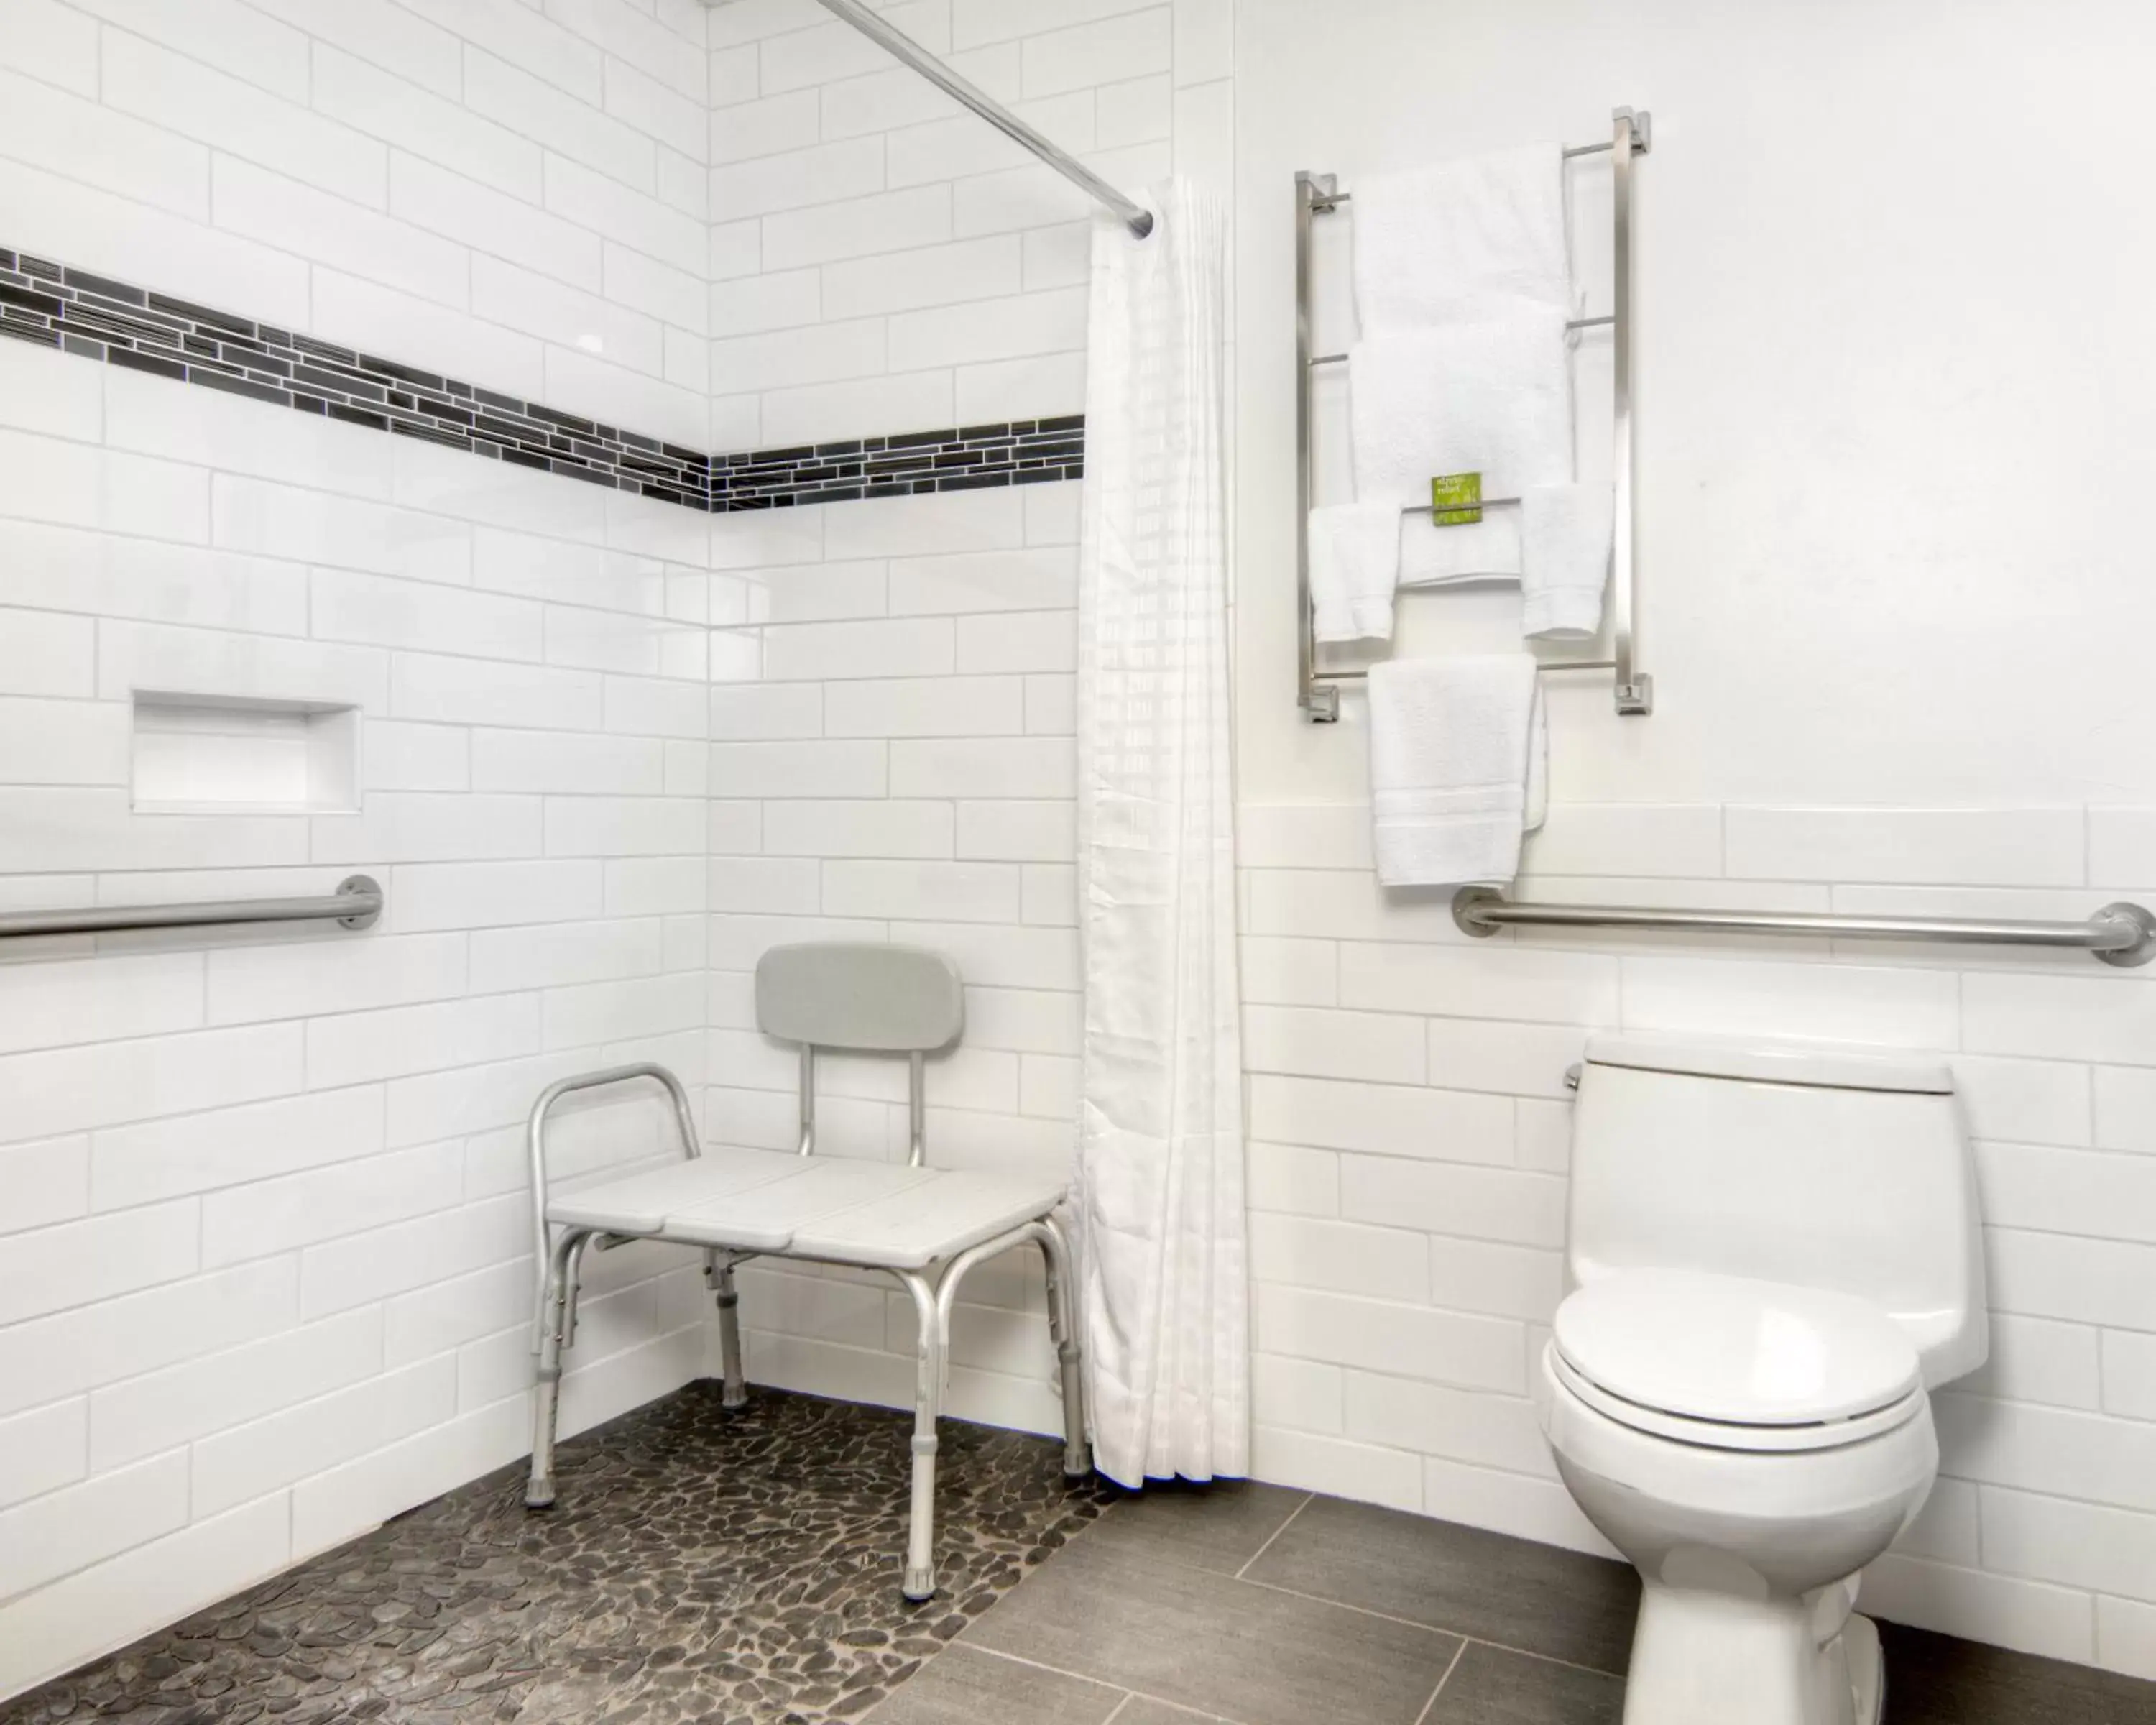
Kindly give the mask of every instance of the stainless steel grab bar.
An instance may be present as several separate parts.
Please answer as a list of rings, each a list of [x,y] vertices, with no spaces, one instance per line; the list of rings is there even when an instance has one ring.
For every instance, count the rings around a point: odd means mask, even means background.
[[[2002,945],[2086,951],[2106,964],[2134,968],[2156,959],[2156,915],[2132,902],[2109,903],[2081,922],[2005,919],[1902,917],[1825,913],[1671,909],[1637,906],[1513,902],[1488,886],[1466,886],[1456,891],[1451,904],[1455,924],[1468,935],[1485,938],[1507,927],[1609,928]]]
[[[353,875],[340,883],[334,896],[219,901],[176,905],[122,906],[75,910],[29,910],[0,913],[0,939],[162,928],[234,925],[271,922],[335,921],[346,929],[370,929],[378,920],[386,900],[378,882],[366,875]]]

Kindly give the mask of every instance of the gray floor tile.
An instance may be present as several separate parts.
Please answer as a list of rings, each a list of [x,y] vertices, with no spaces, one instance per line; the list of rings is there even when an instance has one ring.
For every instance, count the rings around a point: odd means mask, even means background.
[[[1638,1577],[1627,1565],[1403,1512],[1320,1497],[1302,1510],[1249,1569],[1247,1578],[1606,1671],[1622,1672],[1626,1666],[1638,1598]]]
[[[1887,1717],[1895,1725],[2156,1725],[2156,1683],[1885,1623],[1881,1627],[1887,1666]]]
[[[1017,1661],[959,1645],[942,1652],[866,1716],[867,1725],[1101,1725],[1127,1698],[1123,1690]]]
[[[1081,1538],[1042,1567],[968,1630],[965,1640],[1250,1725],[1308,1725],[1312,1720],[1355,1720],[1358,1725],[1413,1725],[1459,1645],[1454,1636],[1267,1589]]]
[[[1245,1481],[1220,1481],[1202,1486],[1182,1482],[1160,1482],[1116,1502],[1096,1528],[1095,1543],[1150,1553],[1193,1567],[1231,1574],[1241,1568],[1273,1538],[1311,1494],[1277,1486]]]
[[[1440,1692],[1428,1718],[1428,1725],[1618,1725],[1623,1708],[1624,1682],[1616,1676],[1478,1644],[1471,1644]]]

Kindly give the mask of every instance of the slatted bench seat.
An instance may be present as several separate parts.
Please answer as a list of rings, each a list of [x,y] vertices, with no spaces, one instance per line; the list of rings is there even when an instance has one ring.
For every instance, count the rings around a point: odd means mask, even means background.
[[[528,1507],[547,1508],[555,1501],[552,1462],[562,1355],[573,1340],[577,1289],[585,1249],[640,1238],[701,1248],[720,1312],[724,1407],[745,1403],[734,1268],[753,1256],[778,1256],[887,1271],[912,1296],[919,1331],[911,1518],[902,1590],[910,1600],[933,1596],[933,1485],[951,1310],[965,1275],[979,1262],[1024,1243],[1039,1246],[1047,1269],[1050,1329],[1058,1353],[1065,1426],[1065,1475],[1089,1473],[1068,1244],[1053,1214],[1068,1188],[1055,1179],[928,1168],[924,1163],[924,1055],[954,1042],[963,1024],[963,993],[955,968],[944,956],[908,947],[822,942],[773,949],[757,967],[757,998],[760,1027],[801,1047],[800,1143],[797,1152],[701,1149],[685,1092],[672,1072],[654,1064],[622,1066],[562,1080],[542,1092],[530,1118],[536,1247],[542,1268],[535,1326],[537,1389]],[[553,1106],[571,1092],[640,1080],[660,1083],[672,1101],[683,1159],[552,1190],[548,1184],[546,1132]],[[906,1055],[909,1062],[910,1159],[904,1164],[814,1155],[814,1064],[818,1047]]]
[[[1056,1183],[829,1158],[805,1168],[798,1153],[748,1151],[707,1151],[689,1162],[579,1189],[549,1201],[548,1222],[598,1234],[887,1269],[921,1269],[1055,1209],[1068,1189]]]

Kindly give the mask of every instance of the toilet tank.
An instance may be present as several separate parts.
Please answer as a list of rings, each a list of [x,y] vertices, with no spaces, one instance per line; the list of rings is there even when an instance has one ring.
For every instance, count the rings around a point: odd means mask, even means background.
[[[1974,1168],[1944,1061],[1835,1046],[1608,1034],[1589,1039],[1574,1114],[1566,1264],[1568,1287],[1627,1268],[1685,1268],[1839,1290],[1871,1300],[1904,1326],[1918,1350],[1928,1386],[1949,1381],[1981,1365],[1988,1351],[1981,1240]]]

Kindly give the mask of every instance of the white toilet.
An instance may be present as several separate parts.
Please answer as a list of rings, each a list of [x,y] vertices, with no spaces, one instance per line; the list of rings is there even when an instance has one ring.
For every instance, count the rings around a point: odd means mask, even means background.
[[[1876,1630],[1853,1609],[1858,1570],[1883,1552],[1925,1502],[1938,1460],[1928,1390],[1983,1363],[1987,1335],[1977,1194],[1970,1158],[1944,1063],[1822,1046],[1608,1034],[1588,1044],[1574,1119],[1566,1286],[1537,1388],[1558,1472],[1589,1521],[1639,1568],[1645,1587],[1630,1666],[1625,1725],[1873,1725],[1881,1714],[1883,1685]]]

